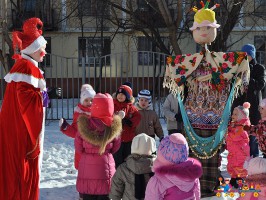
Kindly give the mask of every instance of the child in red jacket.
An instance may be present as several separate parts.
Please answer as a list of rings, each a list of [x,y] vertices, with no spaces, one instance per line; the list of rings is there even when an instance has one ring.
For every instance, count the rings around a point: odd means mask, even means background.
[[[125,112],[125,116],[122,121],[122,125],[123,129],[121,136],[121,144],[120,148],[116,154],[114,154],[115,164],[116,162],[116,168],[121,164],[122,164],[127,156],[131,154],[131,147],[132,141],[136,134],[135,132],[137,126],[140,122],[141,116],[139,112],[135,106],[133,105],[134,101],[134,97],[132,95],[132,88],[127,85],[121,85],[118,89],[115,96],[114,103],[114,112],[124,111]]]
[[[91,85],[87,84],[83,84],[81,88],[80,99],[80,103],[74,108],[73,121],[71,125],[67,123],[67,121],[63,118],[60,119],[59,123],[60,131],[66,135],[72,138],[75,138],[77,131],[78,131],[77,122],[78,117],[82,114],[89,116],[91,115],[91,108],[92,100],[94,97],[96,93],[95,92]],[[76,152],[75,153],[75,158],[74,165],[75,163],[75,168],[78,169],[78,164],[80,159],[80,155]]]

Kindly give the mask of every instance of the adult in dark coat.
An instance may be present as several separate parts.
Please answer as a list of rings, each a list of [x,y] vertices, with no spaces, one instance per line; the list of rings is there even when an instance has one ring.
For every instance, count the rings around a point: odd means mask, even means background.
[[[261,118],[258,108],[261,100],[262,100],[262,91],[264,88],[266,84],[266,76],[265,67],[257,63],[256,58],[256,49],[254,45],[250,44],[247,44],[242,47],[242,51],[247,52],[248,56],[250,71],[250,79],[247,92],[245,93],[240,97],[235,100],[232,109],[237,106],[241,105],[245,102],[249,102],[251,104],[249,117],[252,125],[257,125],[259,121]],[[250,136],[250,143],[249,141],[250,149],[250,156],[257,157],[259,154],[258,143],[255,138],[255,136]]]

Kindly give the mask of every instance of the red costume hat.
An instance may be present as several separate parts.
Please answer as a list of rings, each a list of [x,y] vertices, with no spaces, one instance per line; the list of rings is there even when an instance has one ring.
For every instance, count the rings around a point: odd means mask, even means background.
[[[26,20],[23,25],[22,32],[18,31],[14,31],[12,34],[13,38],[13,45],[14,51],[21,51],[21,53],[27,54],[29,55],[37,51],[42,47],[46,45],[47,42],[42,35],[42,29],[43,25],[42,21],[38,18],[31,18],[27,20]],[[13,57],[16,58],[16,52]]]

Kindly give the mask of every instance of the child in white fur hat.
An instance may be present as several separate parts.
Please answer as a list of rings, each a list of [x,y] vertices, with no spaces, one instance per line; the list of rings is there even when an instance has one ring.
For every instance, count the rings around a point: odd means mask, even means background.
[[[155,139],[151,137],[144,133],[141,133],[133,138],[131,148],[131,154],[127,157],[125,162],[118,167],[116,172],[112,179],[111,190],[109,195],[110,199],[114,200],[127,199],[144,199],[146,186],[151,176],[153,176],[152,170],[153,162],[156,157],[153,153],[156,151],[156,144]]]
[[[247,175],[247,171],[243,166],[246,159],[250,156],[249,139],[247,131],[243,130],[245,125],[250,125],[249,114],[250,103],[246,102],[242,105],[244,106],[239,106],[233,109],[232,120],[228,128],[228,133],[226,137],[226,147],[229,153],[228,154],[227,158],[228,162],[227,166],[227,170],[231,177],[230,184],[236,188],[238,188],[236,181],[237,178],[245,178]]]
[[[237,199],[240,200],[265,200],[266,198],[266,158],[256,157],[246,161],[244,165],[248,173],[248,177],[245,179],[245,183],[249,185],[249,188],[252,184],[253,185],[255,190],[260,190],[260,192],[258,192],[258,196],[253,192],[246,192],[244,197],[241,197]]]
[[[96,93],[91,85],[87,84],[83,84],[81,88],[80,99],[80,103],[74,108],[73,121],[71,125],[63,118],[60,119],[59,123],[60,131],[66,135],[70,137],[75,138],[77,131],[78,131],[77,122],[78,117],[82,114],[89,116],[91,115],[91,107],[92,101]],[[78,155],[75,151],[75,168],[78,169],[78,164],[80,159],[80,155]]]

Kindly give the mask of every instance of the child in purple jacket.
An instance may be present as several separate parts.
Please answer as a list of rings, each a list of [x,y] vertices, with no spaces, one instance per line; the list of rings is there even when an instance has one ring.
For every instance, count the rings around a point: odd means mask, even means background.
[[[75,149],[81,156],[81,158],[78,167],[78,173],[76,187],[79,193],[83,194],[83,200],[100,199],[109,199],[108,195],[111,187],[111,180],[115,172],[115,163],[113,155],[119,148],[121,143],[120,134],[122,130],[122,124],[121,120],[122,116],[117,115],[113,115],[114,111],[114,106],[113,99],[110,94],[103,94],[99,93],[95,95],[91,108],[91,117],[83,115],[78,118],[78,131],[75,140]]]
[[[200,184],[199,179],[202,174],[202,170],[201,163],[197,160],[193,158],[188,158],[189,150],[187,142],[185,138],[181,133],[175,133],[171,135],[164,138],[161,142],[158,148],[157,157],[153,165],[154,176],[149,180],[146,190],[145,195],[145,200],[160,200],[187,199],[191,199],[200,200]]]

